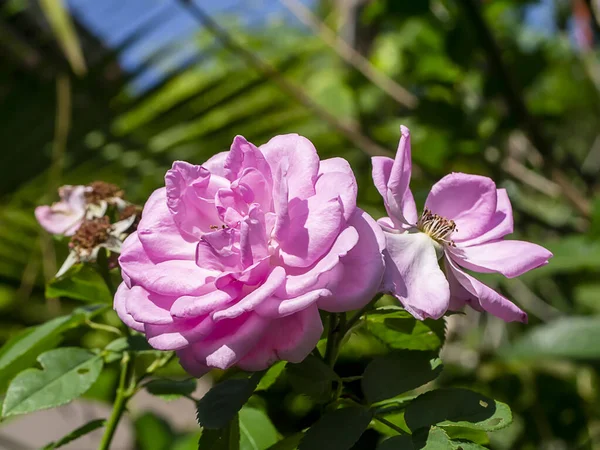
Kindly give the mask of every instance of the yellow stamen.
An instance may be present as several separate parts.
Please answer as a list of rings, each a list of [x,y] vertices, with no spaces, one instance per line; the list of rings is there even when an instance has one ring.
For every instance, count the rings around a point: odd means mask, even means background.
[[[451,234],[457,230],[456,224],[453,220],[449,220],[437,214],[432,213],[429,209],[425,208],[417,223],[417,228],[431,237],[431,238],[440,243],[455,247],[455,243],[450,238]]]

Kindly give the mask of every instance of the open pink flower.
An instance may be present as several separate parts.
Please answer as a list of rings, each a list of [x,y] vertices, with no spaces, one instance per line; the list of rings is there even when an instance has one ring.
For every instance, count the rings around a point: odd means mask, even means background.
[[[66,185],[59,188],[60,201],[50,206],[45,205],[37,207],[35,211],[36,218],[42,227],[51,234],[57,234],[69,236],[73,235],[85,218],[86,212],[86,201],[85,192],[90,189],[85,186],[76,186]]]
[[[375,185],[382,196],[389,216],[378,221],[384,231],[386,242],[386,267],[382,289],[395,295],[409,312],[419,319],[441,317],[448,309],[457,310],[467,304],[479,311],[486,311],[506,321],[527,321],[527,315],[510,301],[465,272],[460,267],[482,273],[499,272],[510,279],[548,263],[551,253],[542,247],[528,242],[502,239],[513,231],[512,209],[506,191],[498,188],[492,180],[482,176],[454,173],[446,176],[433,186],[426,200],[423,214],[419,218],[409,185],[412,167],[409,129],[403,126],[395,160],[385,157],[373,157],[373,177]]]
[[[323,329],[318,309],[337,312],[360,308],[367,303],[379,288],[383,273],[383,232],[372,218],[356,207],[357,184],[346,160],[336,158],[320,161],[312,143],[299,135],[277,136],[259,148],[237,136],[229,151],[214,156],[201,166],[176,161],[166,175],[166,187],[155,191],[145,205],[137,231],[124,241],[120,260],[124,281],[116,293],[114,306],[122,320],[131,327],[145,333],[149,343],[157,349],[176,350],[184,367],[192,374],[199,375],[214,367],[224,369],[236,364],[246,370],[261,370],[280,359],[296,362],[303,360],[318,342]]]

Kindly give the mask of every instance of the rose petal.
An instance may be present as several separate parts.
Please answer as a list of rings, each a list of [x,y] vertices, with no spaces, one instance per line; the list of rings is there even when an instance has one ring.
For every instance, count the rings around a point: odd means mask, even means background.
[[[460,247],[476,245],[500,239],[513,232],[513,217],[511,204],[505,189],[497,189],[497,202],[496,211],[493,216],[479,236],[460,241],[456,240]]]
[[[290,211],[290,221],[289,230],[284,239],[280,241],[281,257],[285,264],[296,267],[307,267],[313,264],[328,251],[340,232],[343,222],[343,208],[339,198],[323,201],[319,196],[314,196],[305,201],[296,203]]]
[[[176,298],[152,293],[139,286],[133,286],[129,291],[125,299],[126,311],[136,322],[143,323],[148,323],[161,325],[173,323],[173,319],[169,311]]]
[[[332,292],[327,289],[318,289],[296,297],[283,299],[274,296],[267,299],[256,307],[256,312],[262,316],[268,318],[275,318],[284,317],[298,312],[306,308],[321,298],[331,296]]]
[[[140,242],[137,233],[132,233],[123,244],[122,251],[119,261],[122,270],[130,279],[135,280],[135,284],[140,285],[150,291],[169,296],[193,295],[202,293],[208,280],[218,275],[216,271],[202,269],[196,265],[195,261],[183,260],[168,260],[155,263],[151,261]]]
[[[374,183],[384,200],[384,203],[390,217],[398,229],[406,229],[415,225],[418,218],[416,207],[412,193],[409,188],[412,168],[410,134],[409,129],[401,125],[401,136],[396,155],[395,160],[385,157],[372,157],[373,170],[372,174]]]
[[[385,237],[379,225],[364,211],[357,209],[348,224],[356,230],[359,237],[357,244],[345,255],[341,257],[341,263],[343,276],[339,279],[334,287],[330,287],[333,295],[320,298],[318,305],[320,309],[332,312],[341,312],[360,308],[367,304],[378,291],[384,272],[384,260],[382,252],[385,247]]]
[[[319,175],[315,187],[316,195],[323,196],[328,194],[329,198],[339,197],[342,203],[345,221],[349,219],[356,209],[357,185],[353,172],[348,162],[341,158],[332,158],[320,162]]]
[[[456,279],[469,294],[476,298],[481,308],[507,322],[516,321],[527,323],[527,314],[515,305],[509,300],[492,289],[459,269],[452,260],[448,257],[447,262],[452,274]]]
[[[296,313],[275,321],[271,321],[265,334],[258,344],[238,362],[239,367],[248,371],[255,371],[264,370],[278,360],[284,360],[296,363],[303,361],[317,344],[323,332],[323,328],[317,306],[313,305]]]
[[[194,296],[184,296],[177,298],[170,308],[170,314],[175,317],[182,318],[192,318],[203,315],[208,314],[213,311],[218,311],[232,302],[241,294],[241,283],[233,282],[221,289],[217,289],[211,290],[204,295]]]
[[[276,174],[279,170],[280,165],[287,165],[286,176],[288,181],[289,193],[288,199],[290,200],[294,198],[305,199],[315,194],[314,188],[319,168],[319,159],[314,146],[309,140],[296,134],[288,134],[274,137],[267,143],[261,146],[260,149],[264,155],[271,169],[271,173]],[[274,187],[273,197],[277,195],[276,188]]]
[[[118,288],[115,294],[114,300],[113,307],[120,319],[129,327],[137,331],[142,332],[144,331],[144,324],[136,321],[133,318],[127,311],[126,306],[127,298],[129,294],[130,290],[125,283],[121,283]]]
[[[496,187],[493,181],[486,177],[461,173],[453,173],[443,178],[433,186],[425,202],[425,207],[444,218],[455,221],[457,229],[452,235],[452,239],[457,242],[476,237],[485,232],[488,225],[496,213],[497,201]]]
[[[201,341],[215,332],[216,324],[209,316],[200,316],[192,319],[174,319],[173,324],[159,325],[145,323],[144,330],[148,341],[151,346],[159,350],[179,350],[196,342]]]
[[[279,266],[274,268],[262,284],[253,291],[247,294],[238,302],[222,310],[214,312],[212,316],[215,321],[219,321],[225,319],[231,319],[253,310],[261,303],[272,295],[285,280],[285,269]]]
[[[198,238],[205,232],[209,232],[212,225],[216,225],[221,222],[214,205],[214,197],[219,189],[229,187],[229,181],[217,175],[212,175],[205,167],[193,165],[182,161],[174,161],[172,168],[165,176],[167,205],[177,226],[183,231]]]
[[[483,273],[498,272],[509,278],[513,278],[536,268],[547,264],[549,259],[553,256],[551,252],[540,246],[529,242],[514,240],[499,240],[492,242],[467,247],[453,248],[448,246],[448,251],[456,262],[467,269]]]
[[[384,253],[386,260],[386,266],[383,284],[384,290],[389,292],[396,296],[410,313],[420,320],[427,318],[439,319],[446,312],[449,302],[449,285],[443,273],[440,269],[433,240],[423,233],[394,233],[384,232],[386,239],[386,249]]]
[[[180,232],[175,223],[166,203],[166,189],[162,188],[155,190],[146,203],[143,210],[144,212],[137,229],[139,238],[144,248],[154,261],[163,261],[167,259],[193,259],[196,251],[196,244],[195,240],[187,240]]]
[[[217,322],[218,327],[211,336],[188,347],[185,351],[192,354],[197,363],[213,368],[226,369],[234,365],[250,351],[262,338],[268,329],[269,321],[266,320],[255,314],[250,313],[235,319],[230,319]]]
[[[234,139],[224,164],[225,177],[232,182],[240,177],[245,168],[253,168],[262,174],[266,182],[271,183],[271,169],[262,152],[253,144],[249,142],[243,137],[238,135]]]

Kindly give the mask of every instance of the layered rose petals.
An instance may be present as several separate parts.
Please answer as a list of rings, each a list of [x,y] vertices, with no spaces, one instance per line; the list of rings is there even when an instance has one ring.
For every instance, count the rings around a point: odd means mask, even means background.
[[[385,242],[381,229],[372,218],[356,207],[356,182],[347,161],[339,158],[320,161],[312,143],[299,135],[276,136],[260,148],[237,136],[229,152],[214,156],[203,167],[176,161],[165,177],[167,187],[156,190],[146,203],[138,230],[125,241],[120,259],[124,280],[115,297],[115,310],[127,325],[145,333],[150,344],[159,349],[177,351],[183,366],[191,373],[198,376],[213,368],[223,369],[236,365],[247,370],[260,370],[281,359],[299,363],[315,346],[323,330],[318,309],[337,312],[360,308],[366,304],[378,290],[383,274],[383,249]]]
[[[503,240],[513,229],[512,209],[505,189],[496,189],[495,183],[487,177],[457,173],[449,174],[433,186],[426,200],[424,213],[419,220],[409,185],[411,170],[410,134],[406,127],[402,127],[400,144],[395,160],[382,157],[373,158],[373,180],[383,199],[389,216],[378,221],[384,231],[386,239],[386,267],[382,288],[397,297],[409,312],[419,319],[441,317],[448,309],[457,310],[467,304],[480,311],[487,311],[507,321],[527,321],[527,315],[507,299],[463,271],[461,267],[478,272],[498,272],[509,278],[517,276],[548,263],[551,253],[538,245],[523,241]]]

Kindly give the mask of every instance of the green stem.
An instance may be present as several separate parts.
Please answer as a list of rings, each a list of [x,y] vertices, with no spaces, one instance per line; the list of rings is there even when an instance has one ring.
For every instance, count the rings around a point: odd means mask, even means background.
[[[382,418],[383,417],[374,416],[374,419],[387,426],[397,432],[401,435],[403,435],[407,434],[406,432],[396,425],[386,419]]]
[[[125,410],[126,404],[131,395],[130,389],[126,388],[125,384],[131,370],[133,361],[128,353],[124,353],[121,363],[121,368],[118,387],[115,400],[111,414],[106,424],[105,432],[99,445],[98,450],[109,450],[113,438],[119,422]]]
[[[352,329],[352,328],[360,319],[366,312],[373,308],[374,304],[384,295],[382,294],[377,294],[374,298],[361,309],[356,313],[347,321],[346,326],[344,330],[344,335]]]
[[[338,324],[339,324],[338,319],[341,316],[335,313],[329,313],[329,326],[327,342],[324,360],[330,367],[334,366],[337,355],[337,351],[335,347],[337,346]]]

